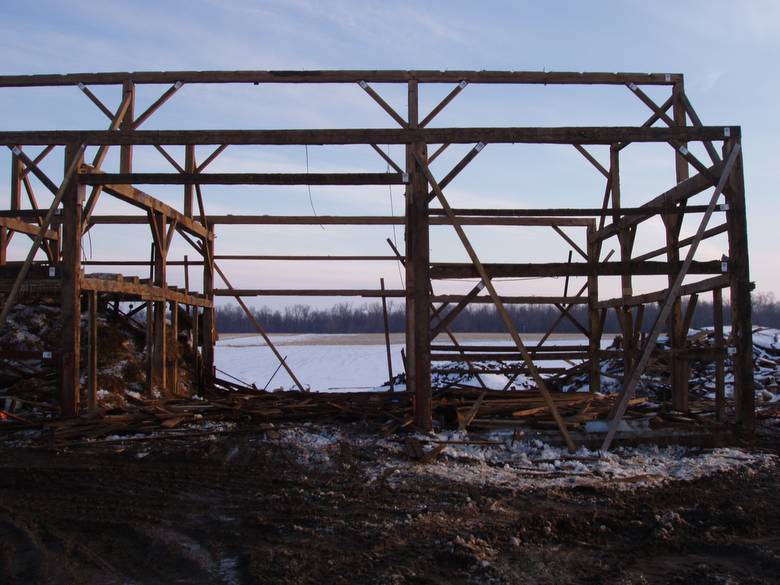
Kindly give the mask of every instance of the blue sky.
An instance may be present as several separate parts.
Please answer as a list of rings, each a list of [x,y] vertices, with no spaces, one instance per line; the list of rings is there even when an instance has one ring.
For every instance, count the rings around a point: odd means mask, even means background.
[[[246,1],[124,2],[120,1],[5,3],[0,22],[0,71],[5,74],[95,71],[199,69],[460,69],[679,72],[686,74],[686,92],[706,125],[742,125],[753,278],[759,291],[780,293],[776,239],[776,137],[780,135],[775,72],[779,56],[780,3],[766,0],[735,2],[363,2]],[[185,86],[144,128],[248,127],[252,128],[392,126],[392,121],[356,86],[325,87]],[[480,207],[599,206],[604,180],[570,147],[489,146],[447,191],[453,205]],[[555,126],[560,125],[640,125],[650,113],[626,88],[508,87],[470,86],[442,113],[437,125]],[[220,228],[217,253],[388,254],[384,239],[393,236],[391,228]],[[382,275],[392,289],[400,286],[397,267],[390,264],[224,265],[237,287],[374,287]],[[76,88],[53,90],[0,90],[1,129],[104,127],[105,119]],[[567,246],[548,229],[469,229],[484,261],[565,261]],[[305,188],[258,189],[205,187],[206,206],[209,213],[306,214],[313,212]],[[623,152],[624,198],[637,205],[674,184],[672,148],[633,146]],[[387,188],[314,188],[311,195],[319,214],[390,214],[392,196]],[[230,148],[209,170],[302,172],[306,154],[302,148]],[[310,147],[310,171],[385,171],[385,164],[368,149]],[[109,244],[115,258],[144,258],[148,241],[145,231],[94,229],[94,258],[106,258]],[[436,260],[465,260],[460,244],[448,228],[435,228],[432,256]],[[559,294],[562,281],[526,281],[503,284],[505,292]],[[638,234],[638,252],[663,245],[660,225],[649,224]],[[169,170],[159,156],[145,150],[136,156],[138,169]],[[402,87],[379,86],[381,93],[403,113],[405,109]],[[433,169],[441,177],[466,151],[454,148]],[[719,258],[726,241],[714,239],[703,246],[700,258]],[[436,86],[423,95],[423,111],[432,107],[450,88]],[[7,197],[8,154],[0,156],[0,197]],[[165,89],[146,87],[139,91],[139,111]],[[119,103],[117,94],[98,87],[95,91],[113,108]],[[404,208],[400,188],[393,188],[392,207],[397,214]],[[126,208],[104,199],[99,212],[126,212]],[[180,201],[179,190],[152,191],[173,203]],[[441,292],[468,290],[469,282],[437,286]],[[638,280],[637,289],[651,290],[659,286],[657,279]],[[602,296],[618,294],[617,282],[605,285]],[[180,242],[171,253],[175,259],[188,252]],[[25,242],[18,237],[13,254],[22,255]],[[284,304],[291,299],[268,300],[270,304]],[[400,147],[390,153],[402,161]],[[686,223],[686,235],[697,226]],[[53,160],[51,173],[62,164]],[[605,149],[594,150],[604,160]],[[661,92],[648,92],[663,101]]]

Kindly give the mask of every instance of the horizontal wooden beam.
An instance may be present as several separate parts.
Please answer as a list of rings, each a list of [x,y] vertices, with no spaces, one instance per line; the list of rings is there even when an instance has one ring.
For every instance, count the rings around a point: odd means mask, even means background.
[[[394,256],[348,255],[329,255],[325,256],[307,255],[234,255],[226,254],[228,255],[215,255],[214,260],[267,261],[398,261],[398,258]]]
[[[464,352],[485,352],[510,353],[519,354],[516,345],[476,345],[460,344],[456,345],[432,344],[431,351],[453,352],[457,353]],[[549,345],[545,344],[540,348],[532,346],[528,348],[528,352],[532,355],[540,350],[547,352],[589,351],[589,345],[585,344],[577,345]]]
[[[231,297],[240,296],[308,296],[331,297],[349,297],[353,296],[362,297],[405,297],[405,290],[357,289],[214,289],[214,296],[227,296]]]
[[[690,142],[723,140],[726,133],[733,138],[740,138],[740,126],[708,126],[704,127],[594,127],[436,128],[360,129],[212,130],[143,130],[127,132],[93,131],[0,131],[0,144],[9,146],[83,143],[89,145],[152,145],[222,144],[245,145],[390,144],[409,144],[415,142],[431,144],[452,143],[469,143],[586,144],[611,144],[621,142]]]
[[[526,367],[504,366],[502,367],[481,367],[476,371],[481,374],[495,373],[502,374],[528,374],[530,370]],[[561,374],[566,372],[569,368],[555,367],[535,367],[536,372],[540,374]],[[447,374],[459,374],[466,373],[465,367],[460,369],[456,368],[436,368],[434,367],[430,369],[432,373]]]
[[[629,297],[624,297],[614,298],[598,302],[596,306],[599,308],[608,308],[624,306],[635,306],[650,303],[662,302],[666,299],[669,293],[668,289],[658,291]],[[680,291],[678,296],[683,296],[701,293],[727,287],[729,286],[729,275],[723,275],[710,278],[697,282],[681,286]]]
[[[149,284],[107,279],[88,277],[83,277],[81,281],[82,290],[96,291],[103,293],[116,293],[125,296],[135,297],[141,300],[158,301],[174,301],[182,304],[208,308],[213,307],[213,302],[209,299],[198,295],[188,294],[166,287],[160,287]]]
[[[449,354],[431,354],[431,361],[441,362],[446,361],[460,362],[467,361],[515,361],[519,362],[523,361],[523,357],[518,351],[513,354],[509,353],[476,353],[463,355],[455,353]],[[589,359],[590,355],[588,351],[550,352],[528,352],[534,362],[541,361],[556,361],[560,360]],[[602,350],[598,352],[600,357],[618,357],[623,355],[623,351],[608,351]]]
[[[156,264],[152,261],[146,260],[82,260],[81,264],[84,266],[150,266]],[[166,260],[166,266],[201,266],[205,263],[201,260],[189,260],[186,262],[182,260]]]
[[[640,215],[644,216],[674,214],[680,213],[679,209],[657,206],[647,207],[589,208],[560,208],[538,209],[468,209],[460,208],[452,210],[456,215],[463,216],[523,217],[548,217],[552,216],[567,217],[593,217],[623,215]],[[703,213],[708,208],[705,204],[685,207],[685,213]],[[445,212],[441,209],[430,209],[429,216],[444,216]]]
[[[403,83],[414,80],[424,83],[457,83],[461,81],[490,84],[539,84],[548,85],[591,84],[619,85],[634,83],[638,85],[672,85],[683,80],[683,75],[678,73],[644,73],[504,71],[475,71],[395,70],[334,70],[278,71],[245,70],[241,71],[202,71],[118,72],[24,75],[10,75],[0,76],[0,87],[28,87],[76,85],[80,83],[92,85],[110,85],[121,84],[126,81],[136,84],[209,83],[356,83],[360,81],[379,83]]]
[[[86,185],[130,184],[181,185],[189,184],[212,185],[400,185],[405,183],[405,176],[398,173],[223,173],[111,173],[97,174],[79,174],[79,182]]]
[[[636,275],[661,275],[678,274],[682,262],[644,262],[628,261],[626,262],[603,262],[595,264],[582,263],[552,263],[484,264],[491,278],[557,277],[589,276],[595,271],[595,276],[614,276],[627,274]],[[472,264],[456,263],[433,263],[430,272],[432,279],[480,278],[478,272]],[[722,265],[720,261],[693,261],[688,274],[720,274]]]
[[[14,231],[34,236],[37,236],[40,232],[41,226],[39,225],[31,224],[19,219],[12,217],[0,217],[0,226]],[[43,237],[50,240],[57,240],[59,236],[58,231],[46,230]],[[47,210],[43,210],[45,214]]]
[[[206,217],[207,225],[367,225],[405,225],[405,218],[401,216],[280,216],[263,215],[211,215]],[[539,218],[517,217],[464,217],[459,219],[462,225],[501,226],[546,226],[555,225],[587,227],[592,223],[593,219],[579,218]],[[135,218],[138,216],[92,216],[91,221],[96,224],[146,223]],[[448,219],[444,217],[437,217],[430,220],[430,225],[450,225]]]
[[[556,304],[588,304],[587,298],[581,297],[532,296],[501,296],[501,301],[505,304],[522,304],[533,305]],[[431,296],[431,302],[440,303],[456,303],[464,299],[465,295],[443,294]],[[469,300],[469,303],[486,304],[493,304],[494,302],[490,296],[478,296]]]
[[[402,216],[279,216],[263,215],[210,215],[205,217],[207,225],[404,225],[406,219]],[[594,219],[573,217],[565,218],[537,217],[458,217],[461,225],[502,226],[549,226],[554,225],[576,227],[576,226],[587,227],[593,223]],[[135,215],[93,215],[90,219],[90,224],[127,225],[148,224],[147,216]],[[44,215],[46,211],[26,210],[17,211],[0,211],[0,217],[19,217],[32,219]],[[430,224],[435,226],[450,225],[447,217],[431,217]]]

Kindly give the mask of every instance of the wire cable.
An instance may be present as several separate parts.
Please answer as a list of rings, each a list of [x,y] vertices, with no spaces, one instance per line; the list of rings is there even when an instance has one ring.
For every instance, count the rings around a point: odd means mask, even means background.
[[[310,204],[314,217],[317,218],[318,216],[313,201],[312,193],[311,189],[311,185],[307,183],[307,188]],[[308,145],[304,145],[305,147],[306,174],[309,175],[309,158]],[[320,224],[321,229],[325,231],[324,225]]]
[[[389,190],[391,216],[395,217],[394,208],[393,193],[392,188],[392,184],[388,184]],[[405,288],[405,285],[400,263],[397,263],[398,270],[400,283],[402,288]],[[397,239],[396,227],[394,223],[392,224],[393,240],[396,249],[398,248]],[[387,153],[389,159],[390,157],[390,146],[388,143],[387,148]],[[389,173],[390,171],[390,165],[391,164],[387,163],[386,168],[386,172]]]

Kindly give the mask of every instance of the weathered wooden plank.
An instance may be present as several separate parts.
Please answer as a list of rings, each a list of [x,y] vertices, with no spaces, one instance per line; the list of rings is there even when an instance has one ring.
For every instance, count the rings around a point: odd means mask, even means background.
[[[285,71],[246,70],[242,71],[198,71],[118,72],[18,75],[0,76],[0,87],[27,87],[76,85],[80,83],[92,85],[115,85],[128,80],[138,84],[200,83],[355,83],[362,80],[378,83],[403,83],[413,80],[424,83],[457,83],[464,80],[470,83],[503,84],[527,84],[560,85],[577,84],[621,85],[632,82],[641,85],[671,85],[684,77],[680,73],[600,72],[487,71],[454,70],[450,71],[422,70],[296,70]]]
[[[117,293],[134,296],[142,300],[159,302],[172,301],[186,305],[204,307],[213,307],[212,301],[199,295],[187,294],[173,290],[169,288],[140,283],[85,277],[82,281],[82,289],[88,291],[94,291],[106,293]]]
[[[214,260],[269,261],[397,261],[396,256],[362,255],[328,255],[324,256],[310,255],[246,255],[216,254]]]
[[[587,300],[580,296],[557,297],[553,296],[501,296],[501,299],[504,304],[527,304],[531,305],[554,304],[586,304]],[[465,295],[443,294],[432,296],[432,302],[455,303],[462,301]],[[481,304],[492,304],[493,302],[489,296],[478,296],[468,300],[470,304],[476,303]]]
[[[61,198],[63,206],[62,218],[63,222],[62,259],[59,266],[61,277],[61,290],[60,299],[62,331],[60,341],[62,360],[59,379],[60,389],[60,411],[63,417],[78,417],[80,402],[80,326],[81,270],[80,266],[82,227],[82,206],[86,189],[73,180],[68,181],[74,171],[83,160],[84,147],[77,145],[68,145],[65,150],[65,178],[52,203],[51,212],[57,207]],[[48,216],[41,231],[50,223],[52,217]],[[13,302],[9,295],[4,312]],[[18,275],[24,279],[24,269]]]
[[[752,318],[751,290],[753,286],[750,280],[747,219],[746,213],[745,190],[741,149],[738,139],[725,143],[723,150],[723,158],[736,161],[724,189],[724,194],[729,207],[727,214],[729,250],[729,265],[731,312],[731,329],[730,342],[736,352],[731,356],[734,372],[734,400],[737,417],[737,422],[744,433],[751,434],[755,426],[755,401],[753,365]]]
[[[38,235],[41,231],[40,225],[36,225],[30,224],[22,220],[11,217],[0,217],[0,226],[14,231],[31,235]],[[43,233],[43,239],[57,240],[60,237],[57,231],[46,229]]]
[[[428,144],[461,143],[594,144],[610,144],[618,142],[686,142],[723,140],[726,132],[733,137],[740,137],[740,126],[708,126],[679,128],[641,127],[608,127],[444,128],[368,129],[236,130],[232,129],[212,130],[141,130],[124,133],[94,130],[68,131],[0,131],[0,145],[60,145],[79,140],[90,145],[153,145],[220,144],[250,145],[361,144],[408,144],[419,141]]]
[[[657,261],[636,262],[632,260],[625,262],[603,262],[592,266],[585,262],[577,263],[556,262],[552,263],[486,263],[484,266],[491,278],[588,276],[594,269],[599,276],[617,276],[629,273],[636,275],[666,275],[676,273],[681,266],[680,262],[673,263]],[[433,263],[431,269],[431,278],[440,279],[478,278],[479,274],[472,265],[461,263]],[[690,274],[721,274],[721,261],[693,261],[688,272]]]
[[[401,216],[326,216],[322,215],[294,216],[250,215],[210,215],[206,218],[208,224],[259,225],[406,225],[406,218]],[[555,225],[588,227],[593,219],[572,217],[566,218],[536,217],[458,217],[461,225],[529,226],[548,226]],[[428,224],[437,226],[444,225],[450,225],[448,217],[431,217]]]
[[[387,289],[383,291],[378,289],[234,289],[230,290],[226,289],[214,289],[214,296],[229,296],[233,297],[238,296],[242,297],[251,296],[321,296],[325,297],[352,296],[380,298],[381,296],[403,298],[406,294],[406,290],[401,290]]]
[[[177,185],[199,184],[204,185],[397,185],[404,184],[404,176],[398,173],[233,173],[93,173],[79,175],[79,182],[88,185],[103,185],[107,184],[124,185],[140,184]]]
[[[97,376],[98,340],[97,333],[98,329],[97,324],[97,293],[91,290],[88,295],[88,331],[87,386],[87,399],[89,412],[95,412],[97,408],[97,399],[98,381]]]

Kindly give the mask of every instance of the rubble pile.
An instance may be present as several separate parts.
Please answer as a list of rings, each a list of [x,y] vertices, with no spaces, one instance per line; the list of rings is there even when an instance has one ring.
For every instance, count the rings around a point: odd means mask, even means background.
[[[755,390],[758,405],[772,405],[780,402],[780,330],[762,327],[753,327],[753,355]],[[637,389],[637,396],[645,396],[658,401],[669,400],[670,356],[671,349],[668,337],[661,336],[657,343],[658,355],[652,358]],[[701,400],[713,400],[715,396],[716,364],[713,359],[690,359],[689,391],[691,398]],[[619,392],[622,388],[624,366],[622,358],[612,358],[601,361],[602,391],[608,393]],[[716,345],[714,331],[710,328],[689,331],[687,349],[696,350],[714,349]],[[588,374],[582,371],[562,378],[557,382],[562,391],[566,392],[587,390],[588,384]],[[727,352],[724,360],[725,376],[724,393],[727,400],[733,398],[733,375],[732,364]],[[609,349],[621,348],[622,339],[617,335]]]
[[[6,415],[24,411],[26,417],[55,417],[58,411],[57,388],[61,326],[60,309],[55,303],[16,304],[0,332],[0,408]],[[98,406],[105,409],[122,408],[148,394],[147,373],[148,357],[144,349],[145,325],[108,305],[97,313],[98,345],[97,350]],[[190,377],[185,358],[189,349],[182,340],[178,340],[180,393],[189,393],[191,386]],[[87,316],[81,315],[81,356],[82,388],[86,387],[87,345]],[[152,395],[159,397],[159,392],[152,388]],[[169,339],[171,348],[175,340]]]

